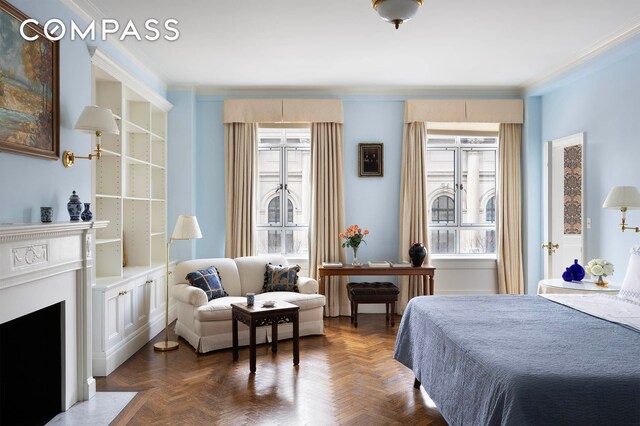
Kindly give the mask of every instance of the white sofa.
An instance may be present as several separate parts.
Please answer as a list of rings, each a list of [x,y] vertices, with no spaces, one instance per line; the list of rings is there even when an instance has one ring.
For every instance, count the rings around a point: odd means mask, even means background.
[[[225,258],[199,259],[182,262],[176,266],[173,273],[174,283],[173,295],[177,303],[177,320],[175,328],[176,334],[188,341],[198,352],[203,353],[232,346],[231,303],[246,302],[246,293],[256,293],[255,300],[256,305],[265,300],[287,301],[300,307],[299,316],[299,336],[312,335],[320,335],[324,333],[323,313],[326,298],[318,293],[318,282],[312,278],[299,277],[297,285],[300,292],[276,292],[262,293],[266,264],[287,265],[286,259],[281,255],[265,255],[261,256],[240,257],[235,259]],[[229,296],[208,301],[204,291],[189,284],[185,277],[192,271],[206,269],[213,265],[218,269],[225,290]],[[271,341],[271,326],[257,328],[256,343],[262,343]],[[280,324],[278,330],[278,340],[291,338],[293,333],[292,324]],[[249,345],[249,328],[239,322],[239,345]]]

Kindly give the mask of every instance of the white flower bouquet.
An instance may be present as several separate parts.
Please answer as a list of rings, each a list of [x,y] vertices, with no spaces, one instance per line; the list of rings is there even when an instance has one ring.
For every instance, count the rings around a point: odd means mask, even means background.
[[[590,275],[595,276],[603,276],[605,277],[613,274],[614,270],[614,265],[610,262],[606,260],[602,259],[593,259],[588,262],[585,269]]]

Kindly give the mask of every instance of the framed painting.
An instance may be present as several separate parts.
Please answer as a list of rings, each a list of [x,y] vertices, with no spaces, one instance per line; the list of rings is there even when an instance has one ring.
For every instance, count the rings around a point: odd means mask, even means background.
[[[358,173],[359,177],[382,177],[384,168],[383,157],[384,152],[383,149],[383,143],[360,143],[358,146],[359,155],[358,156]]]
[[[21,35],[20,26],[28,17],[4,0],[0,0],[0,151],[33,156],[55,160],[59,158],[59,44],[45,37],[44,29],[40,26],[30,23],[25,26],[24,33],[30,38],[38,36],[34,41],[27,41]]]

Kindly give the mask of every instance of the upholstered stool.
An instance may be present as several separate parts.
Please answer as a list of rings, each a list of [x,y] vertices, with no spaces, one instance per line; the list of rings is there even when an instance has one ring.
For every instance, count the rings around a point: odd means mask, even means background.
[[[399,288],[392,283],[388,282],[360,282],[356,283],[350,283],[347,285],[348,293],[348,297],[351,302],[351,322],[357,328],[358,303],[365,303],[373,304],[377,303],[385,303],[386,307],[386,322],[391,321],[391,326],[395,326],[394,314],[395,316],[395,302],[398,300]]]

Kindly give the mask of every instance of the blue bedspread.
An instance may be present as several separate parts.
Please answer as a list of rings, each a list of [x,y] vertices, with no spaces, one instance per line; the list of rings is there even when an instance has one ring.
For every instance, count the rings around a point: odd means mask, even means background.
[[[411,299],[403,316],[397,336],[394,358],[412,370],[449,423],[457,425],[640,425],[640,332],[583,313],[537,296],[428,296]]]

